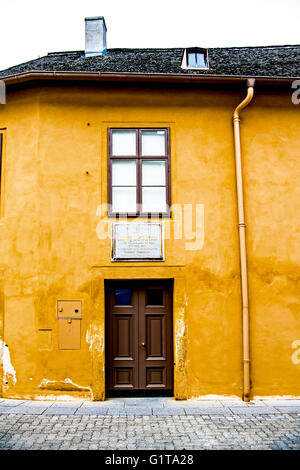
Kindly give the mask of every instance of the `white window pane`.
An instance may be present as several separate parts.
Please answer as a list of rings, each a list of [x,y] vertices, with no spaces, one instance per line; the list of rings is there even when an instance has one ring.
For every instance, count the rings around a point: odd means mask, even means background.
[[[143,161],[142,164],[142,185],[165,185],[166,181],[165,172],[165,162],[163,161]]]
[[[112,212],[120,212],[125,213],[132,212],[136,212],[136,187],[112,187]]]
[[[194,53],[189,53],[188,56],[188,66],[191,67],[196,67],[196,54]]]
[[[201,52],[196,52],[198,53],[193,52],[189,52],[188,55],[188,67],[197,68],[206,68],[205,58],[205,54]]]
[[[136,186],[136,160],[113,160],[112,163],[112,185],[115,186],[121,185],[122,186]]]
[[[204,55],[203,53],[197,53],[196,55],[197,67],[201,68],[205,68],[206,67]]]
[[[130,156],[136,155],[136,131],[112,131],[112,155],[117,156],[119,155]]]
[[[166,187],[142,187],[142,212],[166,212]]]
[[[142,131],[142,155],[145,156],[157,156],[155,155],[161,156],[165,155],[165,131],[161,131]]]

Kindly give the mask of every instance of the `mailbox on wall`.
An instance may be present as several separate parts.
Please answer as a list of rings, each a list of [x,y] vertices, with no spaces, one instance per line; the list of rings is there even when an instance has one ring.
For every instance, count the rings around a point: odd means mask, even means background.
[[[58,300],[57,303],[58,334],[58,349],[80,349],[81,326],[82,312],[82,300]]]

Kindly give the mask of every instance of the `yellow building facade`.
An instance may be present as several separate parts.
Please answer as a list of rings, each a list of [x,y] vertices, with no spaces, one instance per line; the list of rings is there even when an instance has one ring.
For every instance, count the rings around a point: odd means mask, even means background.
[[[0,105],[0,132],[2,136],[2,152],[0,246],[0,337],[1,343],[0,396],[7,398],[104,400],[108,395],[107,350],[111,341],[107,331],[107,283],[116,280],[171,280],[172,394],[176,399],[222,396],[243,398],[243,372],[241,294],[234,145],[232,121],[233,111],[246,95],[245,80],[229,83],[222,82],[166,83],[162,79],[154,84],[152,80],[131,82],[105,81],[83,83],[79,81],[37,81],[7,86],[6,105]],[[251,397],[300,396],[300,251],[299,136],[300,120],[299,107],[292,102],[290,85],[261,84],[257,83],[252,102],[241,112],[241,135],[249,293]],[[108,201],[108,129],[169,129],[171,216],[150,220],[162,222],[164,259],[156,261],[112,261],[112,227],[117,218],[109,217],[105,208]],[[74,315],[60,316],[60,302],[76,301]],[[145,217],[130,217],[128,224],[150,221]]]

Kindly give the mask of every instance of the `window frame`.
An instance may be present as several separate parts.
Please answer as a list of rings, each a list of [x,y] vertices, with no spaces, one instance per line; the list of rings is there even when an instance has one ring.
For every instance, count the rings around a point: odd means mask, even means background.
[[[0,194],[1,192],[1,183],[2,167],[2,163],[3,147],[3,134],[0,129]]]
[[[4,133],[2,129],[0,129],[0,217],[2,214],[2,203],[3,185],[3,156],[4,138]]]
[[[197,71],[203,70],[207,70],[210,68],[209,65],[209,58],[208,49],[196,47],[189,47],[184,49],[182,60],[181,68],[185,69],[186,70],[199,70]],[[188,65],[189,63],[189,54],[203,54],[204,58],[205,67],[193,66]]]
[[[171,204],[171,184],[170,161],[170,127],[108,127],[108,140],[107,165],[108,169],[107,176],[107,193],[108,209],[107,213],[108,217],[121,218],[128,217],[141,217],[148,218],[152,217],[161,218],[170,218],[171,214],[170,208]],[[136,212],[113,212],[112,207],[112,161],[120,160],[124,161],[129,160],[135,160],[136,164]],[[157,185],[156,187],[166,187],[166,212],[142,212],[142,161],[165,161],[165,186],[161,185]],[[136,131],[136,155],[134,156],[122,155],[112,156],[112,135],[113,131]],[[160,156],[142,155],[142,131],[165,131],[165,156]]]

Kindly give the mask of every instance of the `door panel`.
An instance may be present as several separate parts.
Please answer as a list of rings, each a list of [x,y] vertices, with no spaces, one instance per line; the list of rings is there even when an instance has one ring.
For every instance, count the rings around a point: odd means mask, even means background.
[[[109,375],[109,388],[114,389],[134,389],[138,384],[138,373],[137,369],[138,359],[136,352],[137,348],[138,314],[138,293],[130,288],[132,287],[127,285],[122,285],[121,288],[115,286],[110,290],[109,297],[109,310],[110,314],[108,318],[108,346],[110,350],[110,355],[109,360],[111,371]]]
[[[173,385],[173,369],[172,322],[171,285],[165,281],[116,281],[110,283],[107,292],[108,303],[107,322],[107,374],[108,390],[171,390]]]
[[[164,338],[165,336],[165,321],[164,316],[147,314],[145,319],[146,323],[146,346],[147,344],[146,353],[146,360],[164,360],[166,355]]]
[[[145,389],[159,388],[160,389],[171,389],[173,380],[172,374],[173,370],[172,349],[171,293],[167,286],[159,282],[155,282],[142,286],[139,292],[139,324],[140,340],[146,344],[142,349],[139,360],[139,376],[140,388]]]
[[[127,315],[129,316],[115,314],[113,320],[113,356],[115,360],[121,360],[123,359],[134,360],[134,346],[132,343],[132,339],[134,328],[132,324],[134,320],[133,315]]]

